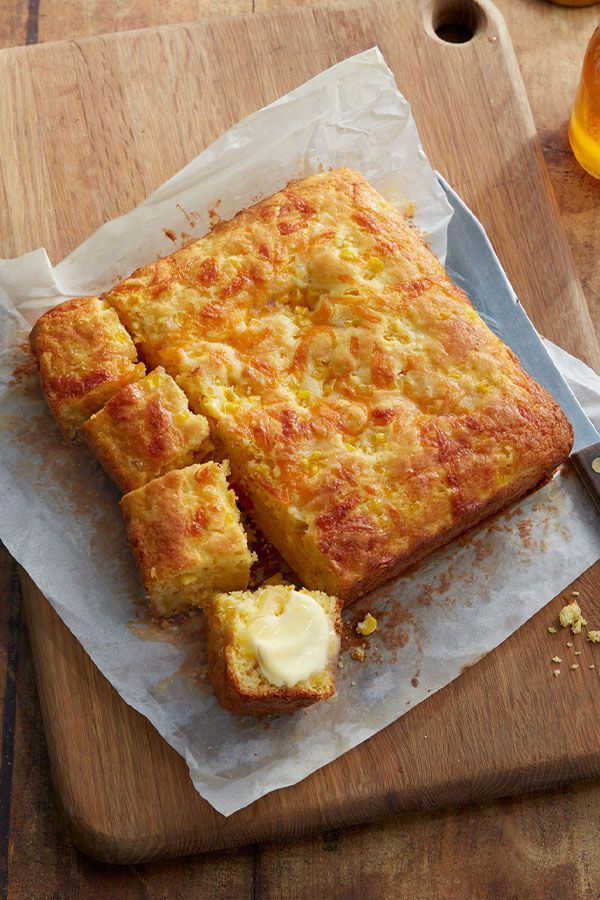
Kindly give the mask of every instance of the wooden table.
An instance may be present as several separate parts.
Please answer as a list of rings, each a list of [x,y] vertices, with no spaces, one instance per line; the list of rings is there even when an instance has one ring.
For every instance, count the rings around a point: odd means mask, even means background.
[[[166,863],[118,868],[96,864],[75,851],[63,835],[56,815],[26,631],[22,619],[17,574],[9,556],[0,548],[0,688],[2,727],[0,770],[0,894],[15,898],[159,897],[196,898],[382,897],[431,898],[584,898],[600,896],[600,844],[597,837],[600,814],[600,784],[574,786],[561,791],[426,815],[401,815],[383,824],[332,832],[294,842],[254,846],[238,851]],[[600,19],[599,6],[575,11],[550,6],[542,0],[496,0],[508,23],[523,74],[557,200],[596,327],[600,324],[600,224],[600,184],[584,174],[572,159],[566,139],[566,122],[587,39]],[[79,0],[0,0],[0,46],[10,46],[190,19],[207,14],[244,12],[287,4],[287,0],[114,0],[110,3]]]

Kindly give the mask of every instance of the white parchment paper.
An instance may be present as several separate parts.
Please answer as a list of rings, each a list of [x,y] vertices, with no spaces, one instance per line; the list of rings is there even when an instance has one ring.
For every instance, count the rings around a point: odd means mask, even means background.
[[[430,558],[418,571],[385,586],[358,605],[375,613],[380,627],[368,641],[365,662],[353,661],[349,648],[342,655],[337,698],[292,717],[274,717],[267,723],[231,716],[220,708],[206,682],[202,614],[163,631],[140,620],[142,591],[129,553],[117,504],[118,492],[83,448],[64,446],[47,410],[23,345],[30,327],[43,310],[66,297],[106,290],[117,277],[174,248],[164,229],[202,234],[209,227],[209,210],[217,204],[222,218],[283,186],[289,178],[313,172],[321,166],[353,165],[400,208],[414,202],[416,224],[428,234],[431,247],[443,260],[450,209],[423,152],[408,108],[378,50],[374,49],[342,62],[237,125],[130,213],[105,225],[53,269],[43,248],[0,264],[0,536],[121,696],[150,720],[166,740],[186,758],[196,790],[226,816],[272,790],[293,784],[375,733],[460,674],[461,669],[492,650],[598,558],[600,530],[594,509],[578,480],[567,471],[486,527]],[[600,379],[582,364],[550,344],[550,351],[582,403],[600,426]]]

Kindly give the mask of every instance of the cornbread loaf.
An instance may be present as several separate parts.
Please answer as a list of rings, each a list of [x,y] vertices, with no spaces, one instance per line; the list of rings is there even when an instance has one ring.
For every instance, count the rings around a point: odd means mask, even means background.
[[[254,554],[249,551],[233,492],[227,485],[228,465],[210,462],[172,471],[123,496],[120,502],[132,551],[140,572],[153,616],[167,616],[201,605],[216,591],[233,591],[247,586]]]
[[[524,371],[513,353],[493,334],[418,235],[358,172],[341,168],[293,183],[178,251],[139,270],[106,294],[148,366],[163,365],[186,392],[193,410],[206,416],[217,440],[224,446],[235,480],[249,500],[254,520],[308,587],[327,591],[349,602],[546,480],[571,449],[573,431],[553,398]]]
[[[132,491],[173,469],[185,467],[204,458],[211,448],[208,421],[202,416],[193,414],[189,409],[187,397],[172,378],[160,366],[143,378],[123,388],[109,400],[105,406],[82,426],[81,433],[88,445],[123,492]]]
[[[82,424],[124,386],[142,377],[145,372],[145,366],[137,361],[137,352],[134,344],[114,310],[107,302],[96,297],[84,297],[67,301],[48,310],[36,323],[30,334],[30,345],[39,369],[42,388],[49,406],[65,436],[71,439]]]
[[[292,586],[264,586],[255,591],[216,594],[205,606],[208,631],[208,672],[214,691],[222,706],[232,712],[245,715],[260,715],[279,712],[292,712],[335,694],[334,670],[339,650],[341,626],[341,601],[317,591],[297,590]]]

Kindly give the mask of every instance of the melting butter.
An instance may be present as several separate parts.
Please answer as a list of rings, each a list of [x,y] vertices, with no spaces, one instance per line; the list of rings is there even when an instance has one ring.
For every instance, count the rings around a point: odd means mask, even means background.
[[[265,604],[256,618],[245,629],[244,641],[256,658],[263,675],[272,685],[292,687],[326,668],[328,660],[330,641],[330,629],[328,620],[321,606],[311,597],[294,590],[289,594],[282,611],[278,613],[273,611],[274,605],[270,603]]]

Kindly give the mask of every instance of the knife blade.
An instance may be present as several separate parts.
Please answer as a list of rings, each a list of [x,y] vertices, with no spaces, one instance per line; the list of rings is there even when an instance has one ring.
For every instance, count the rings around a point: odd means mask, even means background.
[[[481,224],[441,175],[436,174],[453,210],[453,215],[448,228],[448,244],[446,267],[450,276],[467,294],[486,323],[514,352],[527,372],[546,388],[558,403],[573,427],[574,441],[571,459],[596,505],[600,508],[600,435],[583,410],[544,346],[537,332],[519,301]]]

